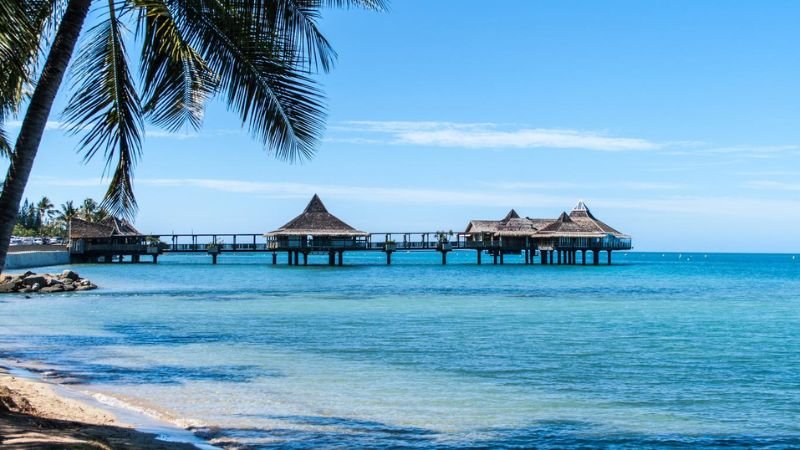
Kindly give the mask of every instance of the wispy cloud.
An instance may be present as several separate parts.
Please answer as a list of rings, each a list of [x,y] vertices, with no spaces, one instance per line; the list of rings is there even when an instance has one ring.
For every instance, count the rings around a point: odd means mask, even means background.
[[[578,199],[575,194],[555,193],[537,193],[497,189],[448,189],[360,186],[351,185],[253,181],[205,178],[145,178],[136,180],[136,186],[143,187],[186,189],[205,189],[214,191],[276,199],[296,199],[303,202],[316,192],[326,198],[342,199],[351,202],[376,204],[455,206],[519,208],[522,214],[556,216],[559,211],[570,209]],[[670,214],[698,217],[736,217],[744,219],[781,211],[785,219],[800,219],[800,201],[757,196],[753,197],[686,195],[653,195],[631,198],[604,196],[600,199],[585,198],[595,211],[634,210],[641,213]],[[101,179],[95,178],[81,180],[37,177],[34,181],[39,184],[57,187],[96,187],[103,184]],[[755,183],[753,187],[761,186],[765,189],[774,189],[779,186]],[[781,185],[786,190],[800,190],[800,185]]]
[[[196,131],[188,129],[184,131],[171,132],[152,128],[146,128],[144,133],[146,138],[167,139],[173,139],[180,140],[213,137],[236,135],[240,135],[245,132],[240,129],[211,129]],[[58,121],[47,121],[45,131],[69,131],[70,127],[66,122]],[[23,121],[15,120],[5,123],[8,130],[20,130]]]
[[[627,181],[596,183],[594,182],[568,182],[554,181],[550,182],[545,181],[541,182],[490,182],[482,183],[486,186],[498,189],[507,190],[576,190],[583,191],[603,189],[615,190],[657,191],[667,191],[684,189],[689,187],[685,184],[642,181]]]
[[[55,121],[46,121],[45,131],[56,130],[66,130],[67,126],[65,122]],[[15,120],[6,122],[6,125],[9,130],[16,130],[20,129],[22,125],[22,121],[18,120]]]
[[[569,129],[534,128],[517,125],[486,123],[466,123],[423,121],[348,121],[332,125],[329,129],[334,132],[348,134],[344,136],[334,136],[328,139],[344,139],[354,143],[356,139],[365,139],[372,142],[377,141],[385,144],[478,149],[529,149],[540,148],[563,149],[580,149],[602,151],[630,151],[653,150],[660,148],[659,144],[640,138],[610,136],[600,132]]]
[[[752,189],[767,190],[773,190],[793,192],[800,191],[800,183],[783,182],[770,180],[756,180],[752,181],[749,181],[744,184],[744,187]]]

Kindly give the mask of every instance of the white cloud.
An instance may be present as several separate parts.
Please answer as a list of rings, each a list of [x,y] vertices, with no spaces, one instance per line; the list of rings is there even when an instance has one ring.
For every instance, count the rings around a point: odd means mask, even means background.
[[[335,132],[364,133],[372,136],[367,137],[360,135],[341,137],[334,137],[330,139],[375,139],[374,134],[383,135],[383,143],[389,144],[478,149],[549,148],[560,149],[581,149],[601,151],[630,151],[653,150],[660,148],[657,143],[637,138],[607,136],[602,133],[588,131],[565,129],[533,128],[516,125],[485,123],[465,123],[422,121],[350,121],[333,125],[328,129]]]
[[[135,185],[140,188],[147,187],[185,189],[201,189],[278,199],[297,199],[299,205],[316,193],[325,198],[335,198],[357,203],[382,204],[489,207],[517,208],[520,213],[535,216],[555,216],[562,210],[570,210],[579,197],[571,194],[543,194],[495,189],[469,190],[424,188],[383,187],[283,182],[267,182],[221,179],[197,178],[145,178],[136,180]],[[639,213],[680,215],[696,217],[736,217],[745,219],[781,211],[785,219],[800,219],[800,201],[767,197],[705,196],[691,195],[664,195],[634,198],[607,197],[597,200],[582,196],[591,208],[602,217],[605,212],[625,210]],[[94,178],[82,180],[50,178],[35,178],[36,183],[57,187],[78,186],[96,187],[103,182],[99,179]],[[786,190],[800,190],[800,185],[785,185]],[[765,184],[763,188],[775,188]]]
[[[67,130],[67,125],[65,122],[55,121],[46,121],[45,131],[54,130]],[[22,125],[22,121],[16,120],[6,122],[6,125],[9,130],[16,130],[20,129]]]
[[[754,181],[750,181],[745,183],[745,187],[753,189],[776,190],[793,192],[800,191],[800,183],[791,183],[768,180],[756,180]]]

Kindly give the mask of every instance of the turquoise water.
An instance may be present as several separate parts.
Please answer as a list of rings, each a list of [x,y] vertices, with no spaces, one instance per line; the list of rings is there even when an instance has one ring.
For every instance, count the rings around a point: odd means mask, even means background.
[[[443,267],[437,254],[395,254],[392,267],[382,265],[382,254],[347,254],[342,268],[271,266],[267,257],[223,255],[215,267],[208,256],[166,256],[156,265],[94,265],[72,266],[103,289],[81,294],[0,298],[0,356],[39,361],[55,367],[80,388],[116,396],[130,403],[165,410],[185,424],[215,425],[208,433],[217,439],[234,439],[254,447],[301,448],[352,447],[482,448],[507,447],[754,447],[787,448],[800,446],[800,262],[791,255],[615,254],[616,266],[525,266],[517,258],[503,266],[474,266],[474,252],[453,252]],[[323,264],[327,257],[321,255],[310,262]]]

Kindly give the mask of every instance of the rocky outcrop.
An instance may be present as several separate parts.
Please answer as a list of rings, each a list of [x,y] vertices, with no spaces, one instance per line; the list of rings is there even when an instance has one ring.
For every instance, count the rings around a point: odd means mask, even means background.
[[[51,293],[92,290],[98,288],[91,281],[82,278],[75,272],[70,270],[66,270],[60,274],[46,274],[38,275],[32,272],[27,272],[17,275],[0,275],[0,293],[31,293],[35,292],[44,293]]]

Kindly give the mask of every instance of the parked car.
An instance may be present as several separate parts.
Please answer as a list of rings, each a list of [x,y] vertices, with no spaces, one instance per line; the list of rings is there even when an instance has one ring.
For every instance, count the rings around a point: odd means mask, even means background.
[[[59,245],[63,244],[63,239],[60,237],[51,237],[53,238],[49,238],[49,243],[52,244]]]
[[[33,244],[36,245],[42,245],[44,244],[44,240],[41,238],[34,238],[33,240]]]
[[[23,237],[22,240],[22,244],[20,245],[34,245],[34,239],[31,237]]]
[[[10,243],[11,246],[15,246],[22,245],[22,239],[18,237],[14,237],[12,236]]]

